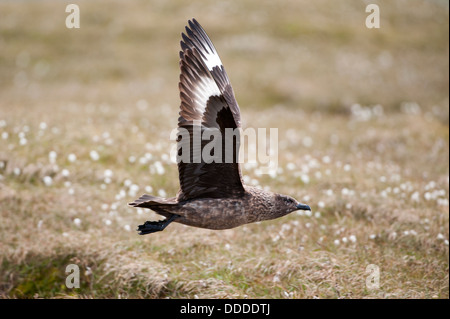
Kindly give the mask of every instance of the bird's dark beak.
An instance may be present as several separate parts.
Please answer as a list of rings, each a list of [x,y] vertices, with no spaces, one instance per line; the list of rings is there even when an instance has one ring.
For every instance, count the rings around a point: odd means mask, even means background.
[[[306,210],[311,211],[311,210],[310,206],[309,206],[305,204],[299,203],[296,207],[298,208],[296,209],[302,210]]]

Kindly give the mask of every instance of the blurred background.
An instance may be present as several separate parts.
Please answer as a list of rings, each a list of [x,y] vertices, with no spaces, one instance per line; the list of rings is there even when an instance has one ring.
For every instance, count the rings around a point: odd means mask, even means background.
[[[359,1],[265,1],[75,1],[80,9],[80,29],[66,28],[68,1],[0,1],[0,297],[40,297],[247,298],[448,298],[449,12],[448,1],[431,0]],[[209,34],[230,77],[241,111],[244,127],[279,127],[280,148],[279,169],[273,176],[262,175],[257,166],[243,165],[244,182],[288,194],[313,206],[312,216],[293,214],[279,220],[218,232],[173,225],[161,233],[140,238],[134,231],[138,224],[158,216],[150,212],[130,208],[125,205],[143,193],[172,196],[179,190],[177,168],[169,159],[170,131],[176,126],[179,108],[178,83],[179,41],[188,19],[196,18]],[[374,263],[382,267],[384,280],[379,290],[369,290],[364,286],[366,265]],[[65,288],[65,265],[75,263],[82,269],[81,289]],[[371,3],[379,5],[381,21],[379,30],[366,28],[366,6]]]

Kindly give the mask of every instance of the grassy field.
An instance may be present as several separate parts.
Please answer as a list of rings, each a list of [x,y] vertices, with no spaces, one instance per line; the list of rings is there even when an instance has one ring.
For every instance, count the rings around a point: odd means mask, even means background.
[[[365,1],[254,1],[246,0],[237,2],[189,1],[77,1],[81,11],[81,29],[66,29],[65,1],[0,2],[0,298],[409,298],[449,298],[449,10],[447,1],[372,1],[381,7],[381,29],[366,29]],[[179,188],[177,166],[170,161],[170,131],[176,126],[178,114],[178,56],[180,35],[188,19],[196,17],[212,38],[231,79],[240,106],[244,127],[279,128],[279,168],[276,176],[261,175],[257,166],[242,165],[245,182],[293,196],[313,207],[312,215],[294,213],[279,219],[223,231],[212,231],[172,224],[163,232],[141,237],[134,231],[139,223],[160,218],[150,211],[128,207],[127,203],[143,193],[173,196]],[[77,264],[81,269],[80,288],[71,290],[65,286],[67,264]],[[367,265],[379,266],[380,286],[372,290],[366,287]]]

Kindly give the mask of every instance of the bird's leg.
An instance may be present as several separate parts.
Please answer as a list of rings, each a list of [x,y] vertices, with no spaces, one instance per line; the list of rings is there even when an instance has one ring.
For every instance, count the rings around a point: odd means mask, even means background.
[[[172,214],[169,218],[164,220],[158,221],[146,221],[143,225],[139,225],[137,231],[139,231],[139,234],[142,235],[148,234],[160,231],[162,231],[173,221],[179,217],[178,215]]]

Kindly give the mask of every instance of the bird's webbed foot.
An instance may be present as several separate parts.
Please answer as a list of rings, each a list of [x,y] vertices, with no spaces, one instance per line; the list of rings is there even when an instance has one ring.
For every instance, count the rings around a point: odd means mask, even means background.
[[[180,216],[174,215],[173,215],[169,218],[164,220],[156,221],[147,221],[143,224],[138,226],[137,232],[138,230],[139,234],[139,235],[143,235],[152,233],[160,231],[162,231],[173,221]]]

